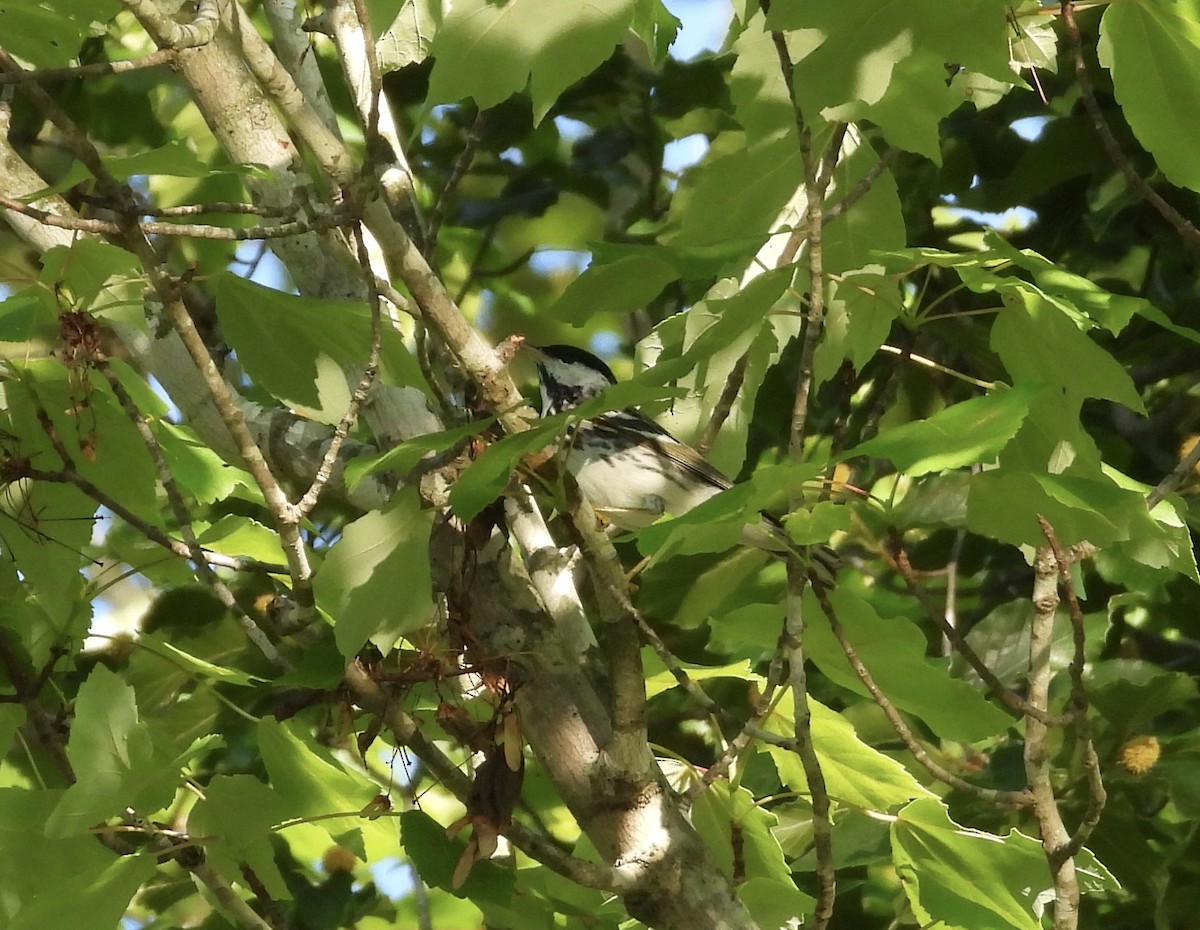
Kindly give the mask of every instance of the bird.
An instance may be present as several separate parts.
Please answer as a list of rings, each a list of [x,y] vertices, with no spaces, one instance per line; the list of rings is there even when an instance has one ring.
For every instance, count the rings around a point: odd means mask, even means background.
[[[574,425],[565,441],[564,464],[589,502],[605,520],[622,530],[639,530],[665,515],[679,516],[734,485],[730,479],[704,458],[701,453],[634,408],[609,411]],[[537,362],[543,417],[570,411],[618,382],[608,365],[592,353],[571,345],[528,346]],[[758,520],[745,524],[740,543],[784,557],[790,552],[805,553],[792,544],[780,522],[763,513]],[[828,547],[817,547],[808,553],[810,581],[822,590],[831,587],[839,560]]]

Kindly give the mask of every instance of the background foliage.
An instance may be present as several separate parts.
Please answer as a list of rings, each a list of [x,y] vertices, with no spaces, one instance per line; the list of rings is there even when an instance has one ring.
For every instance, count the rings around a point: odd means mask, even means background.
[[[0,8],[2,274],[0,398],[0,928],[223,927],[731,926],[1187,928],[1200,905],[1197,572],[1197,201],[1200,167],[1191,129],[1200,106],[1200,2],[1131,0],[1060,7],[1024,0],[719,3],[370,0],[297,10],[291,3],[39,0]],[[505,370],[529,387],[529,362],[501,338],[590,346],[629,382],[602,403],[640,406],[744,483],[706,508],[615,543],[624,567],[650,557],[631,588],[541,450],[565,429],[560,420],[528,428]],[[800,594],[783,564],[731,546],[741,522],[763,507],[781,515],[797,544],[833,543],[844,563],[831,595]],[[729,26],[711,49],[680,53],[679,21]],[[582,545],[583,560],[566,567],[553,545]],[[583,718],[598,750],[569,729]]]

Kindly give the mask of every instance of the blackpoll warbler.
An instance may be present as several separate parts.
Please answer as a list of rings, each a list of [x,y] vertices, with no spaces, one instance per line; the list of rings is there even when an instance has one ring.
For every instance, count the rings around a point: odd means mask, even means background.
[[[674,438],[666,429],[633,408],[607,412],[576,425],[566,442],[565,465],[589,501],[602,516],[620,529],[637,530],[665,515],[678,516],[732,486],[732,482],[692,447]],[[606,363],[585,350],[561,344],[531,350],[537,358],[543,417],[570,410],[617,382]],[[791,544],[781,524],[765,514],[744,526],[741,543],[782,555],[798,548]],[[810,578],[816,587],[830,587],[838,560],[832,551],[823,547],[810,551]]]

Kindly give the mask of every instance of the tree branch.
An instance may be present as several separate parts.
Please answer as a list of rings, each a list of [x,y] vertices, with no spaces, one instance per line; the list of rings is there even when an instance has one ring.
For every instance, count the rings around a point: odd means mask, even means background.
[[[124,74],[169,64],[174,60],[176,53],[174,49],[161,49],[140,58],[107,62],[100,62],[69,67],[23,70],[15,72],[0,73],[0,86],[38,81],[50,81]]]
[[[1200,442],[1196,442],[1189,451],[1179,462],[1175,468],[1165,477],[1159,483],[1147,497],[1147,508],[1152,511],[1165,497],[1178,489],[1186,479],[1193,475],[1200,464]]]
[[[963,791],[988,802],[1014,807],[1026,806],[1033,800],[1027,791],[1008,791],[983,787],[966,781],[943,767],[932,758],[914,735],[895,707],[879,687],[849,640],[825,591],[815,590],[817,598],[835,636],[852,669],[866,688],[904,744],[914,757],[933,777],[955,789]]]
[[[1078,922],[1079,888],[1073,859],[1064,853],[1069,847],[1071,839],[1058,808],[1053,786],[1053,771],[1046,742],[1047,726],[1031,716],[1027,719],[1024,752],[1025,769],[1033,800],[1033,809],[1039,824],[1042,845],[1047,857],[1055,891],[1054,930],[1075,930]],[[1030,650],[1027,700],[1032,705],[1046,710],[1052,672],[1051,655],[1054,615],[1059,603],[1057,588],[1059,572],[1052,548],[1047,546],[1038,549],[1034,564],[1035,574],[1032,598],[1034,613],[1030,628]]]
[[[359,257],[366,279],[370,297],[371,331],[371,340],[366,363],[362,376],[352,393],[347,407],[334,432],[311,485],[293,508],[293,512],[301,518],[307,516],[318,501],[322,491],[331,476],[346,438],[371,390],[379,370],[382,333],[382,318],[379,291],[375,284],[376,278],[370,271],[370,264],[361,224],[355,224],[353,231]]]
[[[813,837],[816,856],[817,900],[814,911],[814,927],[824,930],[832,919],[836,893],[836,876],[833,861],[830,803],[818,757],[812,744],[803,640],[805,626],[802,597],[809,575],[793,553],[787,559],[787,610],[786,627],[790,683],[793,691],[795,736],[799,755],[811,793]],[[794,68],[783,32],[774,31],[771,35],[793,111],[804,176],[810,294],[789,433],[788,455],[793,462],[802,462],[809,401],[813,379],[813,361],[823,327],[825,278],[822,260],[822,215],[825,190],[821,184],[821,170],[813,156],[811,135],[794,88]],[[827,185],[840,151],[831,152],[824,165]],[[803,503],[795,493],[790,503],[794,509]],[[766,16],[771,8],[765,0],[761,5]],[[840,146],[841,134],[835,130],[834,134]]]
[[[104,377],[133,425],[150,455],[189,554],[199,576],[213,591],[218,599],[233,616],[248,638],[272,664],[284,671],[291,670],[291,663],[282,656],[272,641],[240,604],[230,589],[214,571],[195,534],[188,509],[160,446],[144,417],[105,358],[96,357],[93,361]]]
[[[1088,789],[1088,804],[1081,822],[1060,854],[1065,858],[1071,858],[1082,848],[1098,823],[1108,798],[1092,737],[1087,713],[1089,701],[1083,678],[1086,642],[1083,615],[1071,575],[1070,566],[1094,553],[1095,548],[1086,542],[1077,544],[1068,552],[1064,552],[1050,523],[1039,514],[1038,521],[1052,553],[1058,570],[1059,582],[1066,595],[1073,638],[1073,655],[1069,670],[1072,693],[1072,702],[1079,738],[1083,744],[1084,766]]]
[[[1061,715],[1051,714],[1030,704],[1002,682],[979,656],[955,624],[951,623],[943,613],[936,610],[930,601],[914,572],[898,531],[892,526],[889,530],[889,539],[892,557],[897,568],[912,594],[916,597],[948,642],[968,663],[988,688],[1009,710],[1018,715],[1034,717],[1047,726],[1060,727],[1074,722],[1078,716],[1078,708]]]
[[[352,217],[336,212],[327,215],[263,226],[235,228],[201,224],[167,223],[137,220],[135,225],[143,235],[175,236],[225,241],[267,240],[285,238],[312,231],[324,231],[347,225],[352,222]],[[22,214],[46,225],[76,231],[117,237],[127,233],[128,224],[93,218],[64,216],[30,206],[18,200],[0,194],[0,207]]]

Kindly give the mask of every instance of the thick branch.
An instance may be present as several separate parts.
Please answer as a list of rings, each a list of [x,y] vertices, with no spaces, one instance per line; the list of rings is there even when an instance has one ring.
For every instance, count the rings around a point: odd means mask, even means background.
[[[1054,930],[1074,930],[1078,925],[1079,889],[1073,858],[1066,854],[1072,840],[1058,809],[1053,786],[1053,771],[1049,756],[1046,725],[1031,717],[1027,719],[1024,753],[1025,769],[1033,799],[1034,812],[1039,824],[1042,845],[1047,857],[1055,891]],[[1051,653],[1054,618],[1059,602],[1057,588],[1059,571],[1051,546],[1039,548],[1035,561],[1035,575],[1032,599],[1034,611],[1030,629],[1030,663],[1028,679],[1028,702],[1043,710],[1047,708],[1049,687],[1052,675]]]

